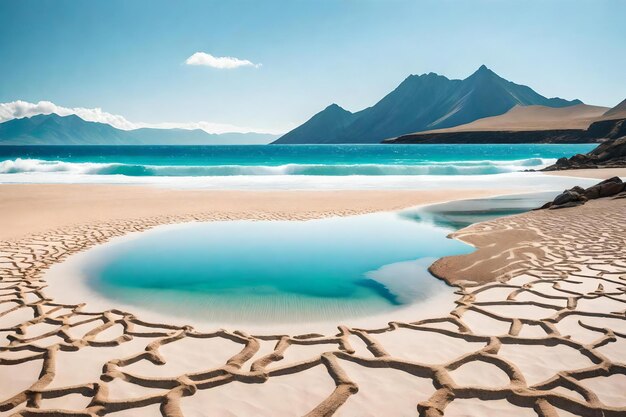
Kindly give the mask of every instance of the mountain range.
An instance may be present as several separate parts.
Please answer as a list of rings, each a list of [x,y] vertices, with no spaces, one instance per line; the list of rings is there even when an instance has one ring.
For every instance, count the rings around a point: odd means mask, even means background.
[[[211,134],[201,130],[143,128],[132,130],[121,130],[104,123],[86,121],[75,115],[62,116],[52,113],[10,120],[0,124],[0,145],[214,145],[237,144],[266,144],[276,139],[276,135],[253,133],[233,133]]]
[[[582,104],[580,100],[567,100],[559,98],[546,98],[529,87],[511,82],[501,77],[484,65],[464,80],[451,80],[444,76],[433,73],[409,76],[394,90],[373,106],[354,113],[346,110],[335,104],[330,105],[303,124],[287,133],[274,142],[278,144],[351,143],[378,143],[386,139],[410,133],[452,127],[468,123],[482,118],[504,114],[515,106],[537,105],[558,108]]]

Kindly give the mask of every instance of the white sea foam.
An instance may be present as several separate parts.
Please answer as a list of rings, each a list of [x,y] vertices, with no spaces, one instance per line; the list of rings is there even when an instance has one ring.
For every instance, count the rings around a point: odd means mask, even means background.
[[[396,189],[426,190],[433,189],[499,189],[517,192],[558,191],[576,185],[589,186],[595,184],[598,180],[555,176],[532,172],[521,172],[490,175],[426,175],[366,176],[362,175],[344,176],[296,176],[256,175],[191,177],[187,176],[175,177],[108,175],[68,174],[64,172],[50,172],[48,173],[32,173],[0,174],[0,183],[93,184],[117,184],[148,185],[167,188],[192,189],[273,190],[299,190]],[[454,200],[454,194],[449,197]]]
[[[116,184],[146,184],[174,188],[231,189],[426,189],[497,188],[520,191],[559,190],[576,185],[592,184],[592,180],[551,176],[535,172],[519,172],[530,167],[538,169],[554,161],[550,159],[535,158],[507,161],[470,161],[424,162],[417,164],[392,165],[388,164],[355,164],[329,165],[315,164],[251,165],[186,166],[54,161],[16,158],[0,161],[0,183],[93,183]]]
[[[211,176],[268,175],[286,175],[337,176],[360,175],[371,176],[394,175],[486,175],[520,171],[530,167],[538,169],[554,162],[553,159],[534,158],[506,161],[492,161],[488,160],[466,161],[428,162],[415,164],[286,164],[273,166],[269,165],[217,165],[195,166],[159,165],[50,161],[46,160],[16,158],[18,159],[0,161],[0,174],[39,173],[58,173],[92,175],[156,176],[193,177]]]

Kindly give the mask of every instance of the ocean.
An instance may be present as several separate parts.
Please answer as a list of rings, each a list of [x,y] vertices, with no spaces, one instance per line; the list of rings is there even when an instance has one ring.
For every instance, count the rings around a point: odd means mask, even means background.
[[[557,158],[587,152],[593,148],[593,144],[560,145],[550,144],[491,145],[295,145],[203,146],[0,146],[0,183],[144,183],[186,187],[225,188],[339,188],[346,186],[351,188],[386,187],[390,188],[417,187],[428,183],[428,179],[475,176],[479,177],[514,173],[531,169],[540,169],[555,162]],[[387,181],[376,177],[394,177]]]

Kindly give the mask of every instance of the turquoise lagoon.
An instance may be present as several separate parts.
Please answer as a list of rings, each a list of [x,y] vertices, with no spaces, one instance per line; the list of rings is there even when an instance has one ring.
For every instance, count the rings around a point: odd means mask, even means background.
[[[227,322],[289,322],[354,317],[385,312],[418,302],[446,289],[446,285],[429,274],[427,268],[438,257],[472,252],[472,247],[445,237],[451,230],[395,213],[380,213],[360,216],[303,221],[238,221],[195,223],[161,227],[98,248],[98,257],[84,264],[82,274],[91,288],[106,297],[124,303],[180,316],[210,321],[219,320]]]
[[[436,258],[468,253],[474,249],[461,242],[446,237],[450,232],[473,222],[528,210],[552,195],[543,194],[448,203],[394,213],[382,213],[304,221],[238,221],[193,223],[161,227],[93,249],[98,253],[88,262],[83,262],[82,275],[92,289],[112,300],[177,316],[205,321],[275,323],[351,318],[387,312],[426,300],[450,289],[426,270]]]

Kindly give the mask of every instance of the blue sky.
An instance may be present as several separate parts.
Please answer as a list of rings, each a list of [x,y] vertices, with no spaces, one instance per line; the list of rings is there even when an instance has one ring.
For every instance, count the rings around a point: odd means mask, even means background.
[[[585,103],[612,106],[626,98],[626,1],[402,1],[341,0],[229,1],[96,1],[0,0],[0,102],[48,100],[66,107],[97,107],[130,120],[152,123],[206,121],[280,131],[294,127],[334,101],[353,112],[373,104],[410,74],[436,72],[452,78],[465,78],[484,63],[504,78],[530,86],[543,95],[582,99]],[[227,69],[185,64],[186,59],[198,51],[218,57],[229,56],[259,64]]]

